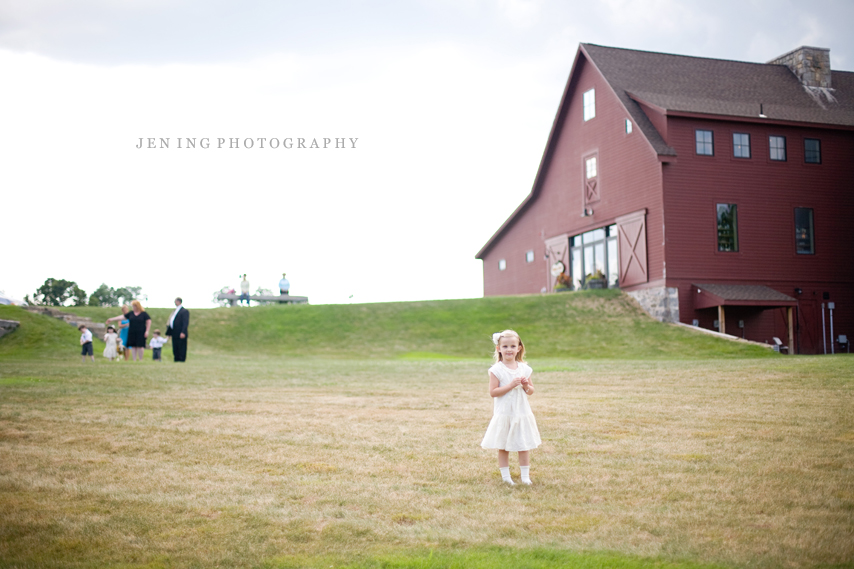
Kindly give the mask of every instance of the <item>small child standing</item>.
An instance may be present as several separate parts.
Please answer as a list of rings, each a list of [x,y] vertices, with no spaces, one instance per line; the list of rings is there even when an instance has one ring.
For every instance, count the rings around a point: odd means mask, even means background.
[[[493,334],[495,352],[492,357],[496,363],[489,370],[489,393],[494,402],[494,412],[481,445],[485,449],[498,449],[498,463],[503,481],[510,485],[514,485],[509,472],[509,453],[514,451],[518,452],[522,483],[532,485],[529,473],[530,463],[530,450],[538,447],[541,443],[539,431],[527,397],[535,392],[531,379],[532,369],[524,361],[525,348],[518,334],[510,329]]]
[[[85,364],[87,355],[91,356],[92,362],[95,362],[93,346],[93,335],[87,328],[85,325],[79,325],[78,330],[82,332],[80,340],[82,360]]]
[[[119,337],[114,328],[115,327],[109,326],[106,331],[104,338],[106,345],[103,354],[103,356],[111,361],[117,358],[118,354],[117,348]]]
[[[153,360],[162,362],[161,353],[162,346],[168,342],[168,337],[161,337],[159,329],[155,329],[153,333],[153,337],[150,341],[150,346],[153,352]]]

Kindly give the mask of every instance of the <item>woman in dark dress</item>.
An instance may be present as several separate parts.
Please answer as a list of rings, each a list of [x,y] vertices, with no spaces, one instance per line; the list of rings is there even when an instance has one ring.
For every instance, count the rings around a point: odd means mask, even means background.
[[[137,300],[131,301],[132,311],[125,314],[108,319],[107,323],[116,320],[128,319],[129,323],[127,343],[125,347],[130,347],[134,362],[143,360],[145,346],[145,342],[148,337],[151,324],[150,316],[144,311],[141,303]]]

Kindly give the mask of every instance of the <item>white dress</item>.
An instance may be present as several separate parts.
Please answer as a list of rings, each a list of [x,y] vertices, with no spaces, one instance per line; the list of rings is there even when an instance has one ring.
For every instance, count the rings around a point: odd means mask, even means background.
[[[105,335],[105,340],[106,346],[102,355],[106,358],[117,358],[117,343],[118,335],[115,333],[109,333]]]
[[[519,385],[502,396],[494,398],[494,414],[490,422],[481,445],[484,449],[499,449],[509,451],[524,451],[536,448],[541,444],[541,440],[536,421],[529,404],[527,395]],[[527,364],[519,362],[516,370],[511,370],[500,361],[488,370],[498,378],[500,386],[504,386],[513,381],[516,377],[527,378],[531,376],[532,370]]]

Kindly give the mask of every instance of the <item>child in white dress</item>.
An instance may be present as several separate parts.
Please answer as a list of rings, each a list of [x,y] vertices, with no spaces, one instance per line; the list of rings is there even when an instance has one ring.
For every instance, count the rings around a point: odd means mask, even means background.
[[[524,361],[525,348],[518,334],[510,329],[493,335],[495,350],[494,358],[497,363],[489,369],[489,393],[494,402],[494,412],[481,445],[485,449],[497,449],[499,468],[503,481],[510,485],[514,485],[509,472],[509,453],[514,451],[518,452],[522,483],[529,485],[532,483],[529,475],[530,459],[530,450],[538,447],[541,443],[539,431],[527,397],[535,392],[531,379],[532,369]]]
[[[119,335],[116,332],[114,327],[109,326],[104,337],[104,340],[106,344],[103,354],[103,356],[111,361],[117,358],[117,348]]]

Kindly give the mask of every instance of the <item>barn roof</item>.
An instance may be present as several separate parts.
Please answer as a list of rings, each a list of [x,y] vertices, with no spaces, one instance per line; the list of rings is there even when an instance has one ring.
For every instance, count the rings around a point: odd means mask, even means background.
[[[695,57],[607,47],[593,44],[581,44],[581,48],[604,77],[659,155],[675,155],[675,151],[665,143],[636,102],[641,101],[663,110],[668,115],[682,114],[720,116],[770,122],[780,121],[848,127],[854,126],[854,72],[831,71],[832,89],[805,87],[787,66],[780,64],[754,63]],[[760,108],[764,118],[760,119]]]
[[[560,120],[570,99],[570,88],[579,59],[583,57],[598,70],[621,102],[642,134],[662,161],[667,161],[676,157],[676,151],[667,144],[640,106],[640,101],[670,116],[692,116],[784,124],[820,125],[825,127],[851,129],[854,125],[854,72],[831,71],[832,89],[805,87],[794,73],[782,64],[754,63],[686,56],[618,48],[582,43],[577,53],[530,193],[477,254],[475,258],[482,258],[499,238],[527,208],[537,196],[560,129]]]

